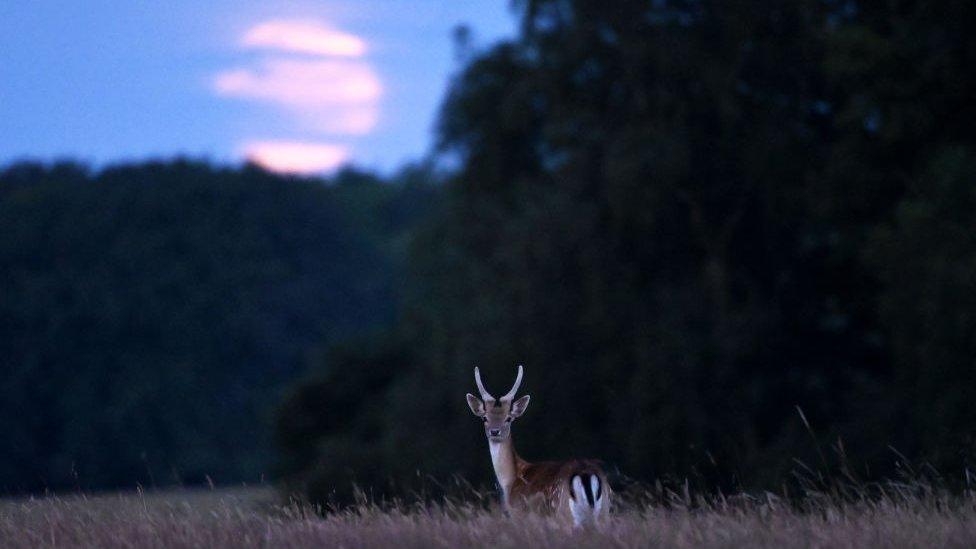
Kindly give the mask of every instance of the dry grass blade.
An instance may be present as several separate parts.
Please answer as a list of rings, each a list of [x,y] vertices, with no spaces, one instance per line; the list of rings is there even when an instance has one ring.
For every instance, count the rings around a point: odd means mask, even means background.
[[[58,547],[177,547],[527,547],[797,547],[968,547],[976,544],[976,503],[971,496],[952,496],[930,487],[889,483],[880,498],[863,498],[856,502],[831,500],[828,494],[799,507],[770,492],[759,498],[740,494],[691,505],[658,506],[636,505],[616,510],[608,522],[596,530],[574,531],[541,515],[509,520],[495,508],[485,509],[482,504],[450,501],[434,505],[363,505],[340,512],[321,514],[320,510],[296,504],[275,506],[270,490],[149,492],[126,495],[32,499],[0,501],[0,545],[13,548]],[[687,505],[694,495],[675,494],[677,500]]]

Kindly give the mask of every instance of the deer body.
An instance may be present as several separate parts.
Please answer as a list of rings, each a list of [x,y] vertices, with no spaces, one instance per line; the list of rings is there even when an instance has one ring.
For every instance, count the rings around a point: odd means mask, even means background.
[[[609,486],[599,462],[592,460],[549,461],[532,463],[521,458],[515,450],[511,435],[511,423],[524,413],[530,399],[529,395],[513,400],[521,380],[523,371],[520,365],[517,380],[511,391],[497,400],[485,390],[476,367],[475,374],[482,400],[468,393],[467,399],[473,413],[484,421],[494,471],[501,491],[502,506],[508,514],[514,509],[530,509],[547,512],[572,520],[575,527],[598,523],[609,511]]]

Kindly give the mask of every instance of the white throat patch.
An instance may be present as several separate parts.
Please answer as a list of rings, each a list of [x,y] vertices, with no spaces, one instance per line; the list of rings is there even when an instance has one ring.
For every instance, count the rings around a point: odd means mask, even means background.
[[[490,451],[493,465],[499,485],[506,494],[514,482],[516,477],[514,458],[512,454],[510,440],[503,442],[489,442]]]

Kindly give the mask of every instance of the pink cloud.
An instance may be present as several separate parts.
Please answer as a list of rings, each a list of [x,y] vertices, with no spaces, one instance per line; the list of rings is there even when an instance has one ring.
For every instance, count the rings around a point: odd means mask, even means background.
[[[344,105],[338,108],[319,108],[314,111],[307,111],[302,114],[299,122],[301,126],[309,131],[328,134],[359,135],[367,134],[375,128],[379,120],[379,108],[373,103],[359,106]]]
[[[292,141],[255,141],[242,146],[242,152],[247,159],[271,171],[292,174],[312,174],[326,172],[334,170],[346,162],[350,154],[348,147],[341,145],[329,143],[319,143]]]
[[[327,56],[360,57],[366,52],[366,43],[359,37],[333,29],[317,21],[305,20],[271,20],[259,24],[249,29],[240,42],[244,47],[274,49],[292,52]]]
[[[246,47],[277,51],[249,66],[230,68],[215,75],[212,84],[214,91],[220,96],[271,103],[291,111],[299,125],[306,130],[336,135],[363,135],[373,130],[379,121],[379,102],[383,92],[383,85],[376,71],[368,61],[362,58],[367,46],[359,37],[339,31],[313,21],[267,21],[256,25],[245,33],[242,42]]]
[[[377,75],[370,65],[363,62],[327,59],[285,59],[274,58],[264,60],[257,69],[234,69],[219,73],[214,80],[215,91],[223,95],[270,101],[288,106],[309,107],[342,104],[359,104],[377,101],[382,93],[382,86]]]
[[[384,92],[383,85],[375,69],[365,56],[368,44],[362,39],[313,20],[269,20],[254,25],[240,39],[241,48],[263,51],[264,55],[241,66],[228,68],[214,75],[211,86],[218,96],[270,104],[292,114],[298,132],[329,137],[363,135],[372,131],[378,123],[380,115],[380,100]],[[350,158],[351,147],[333,142],[308,142],[303,139],[290,141],[249,141],[239,149],[249,160],[274,171],[306,174],[332,170]]]

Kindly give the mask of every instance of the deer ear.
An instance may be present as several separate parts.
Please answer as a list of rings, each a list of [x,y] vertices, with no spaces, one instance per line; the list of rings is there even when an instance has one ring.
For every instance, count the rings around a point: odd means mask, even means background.
[[[484,403],[480,399],[469,393],[465,395],[467,402],[473,414],[479,417],[483,417],[486,415]]]
[[[530,395],[524,395],[524,396],[513,402],[511,408],[510,415],[513,417],[518,417],[522,415],[526,410],[530,400]]]

